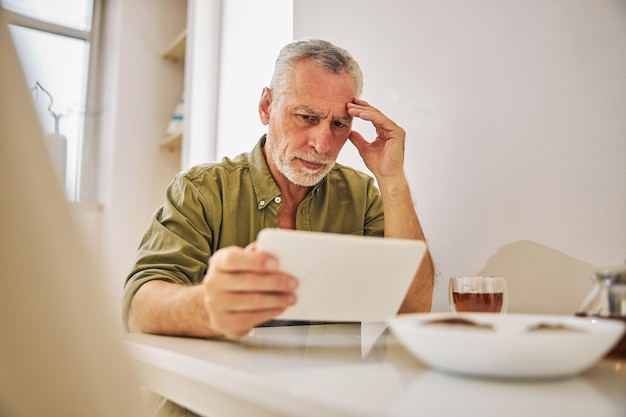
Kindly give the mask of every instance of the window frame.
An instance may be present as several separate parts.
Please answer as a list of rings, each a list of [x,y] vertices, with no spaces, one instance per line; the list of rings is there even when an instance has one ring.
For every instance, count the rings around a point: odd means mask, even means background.
[[[87,65],[85,103],[82,132],[82,137],[78,144],[77,155],[78,156],[76,182],[72,185],[73,191],[68,197],[70,201],[84,203],[96,203],[98,199],[97,175],[98,171],[98,143],[97,118],[92,116],[97,115],[99,88],[99,61],[101,42],[102,14],[102,0],[90,0],[92,3],[91,30],[82,30],[45,21],[13,11],[2,6],[1,0],[0,4],[8,24],[85,41],[89,44],[89,53]]]

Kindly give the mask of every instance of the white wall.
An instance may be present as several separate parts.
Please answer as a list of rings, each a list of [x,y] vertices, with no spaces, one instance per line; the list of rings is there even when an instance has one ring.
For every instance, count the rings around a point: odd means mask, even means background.
[[[217,159],[226,156],[232,157],[250,150],[266,129],[260,122],[257,107],[263,87],[268,86],[272,75],[274,62],[281,48],[292,40],[292,0],[272,0],[268,1],[248,0],[228,0],[223,3],[222,18],[219,103]]]
[[[351,51],[361,63],[365,76],[364,98],[387,113],[408,131],[406,169],[424,229],[440,273],[433,309],[447,310],[446,286],[450,275],[501,274],[510,282],[512,310],[572,313],[589,286],[588,273],[596,266],[622,264],[626,258],[626,75],[626,3],[619,0],[583,1],[557,0],[392,0],[294,1],[294,37],[315,36],[326,38]]]
[[[186,169],[192,166],[210,161],[215,159],[217,137],[219,84],[219,63],[221,44],[221,28],[222,0],[189,0],[188,5],[186,26],[187,26],[185,70],[185,106],[184,137],[181,154],[181,168]]]

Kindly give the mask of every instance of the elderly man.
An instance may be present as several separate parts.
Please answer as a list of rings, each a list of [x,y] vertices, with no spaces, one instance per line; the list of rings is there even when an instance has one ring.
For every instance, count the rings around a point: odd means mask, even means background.
[[[275,257],[255,249],[254,242],[260,229],[269,227],[414,239],[424,239],[403,168],[405,131],[377,109],[359,98],[363,83],[359,65],[348,52],[326,41],[305,38],[285,46],[278,57],[270,87],[263,89],[258,107],[260,118],[268,130],[251,152],[229,159],[194,167],[178,175],[168,189],[166,202],[155,214],[138,251],[137,261],[126,282],[124,297],[124,313],[128,330],[169,335],[241,337],[254,327],[270,320],[296,302],[297,277],[282,273]],[[434,272],[431,258],[427,254],[407,293],[399,313],[429,311],[431,306]],[[375,178],[334,162],[347,139],[354,145]],[[369,141],[351,128],[354,117],[371,122],[376,129],[377,137]]]

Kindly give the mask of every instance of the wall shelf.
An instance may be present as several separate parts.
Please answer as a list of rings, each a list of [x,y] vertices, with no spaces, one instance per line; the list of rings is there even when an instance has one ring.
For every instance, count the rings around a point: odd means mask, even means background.
[[[174,61],[184,61],[185,57],[186,40],[187,34],[186,30],[184,30],[176,36],[162,54],[163,58],[168,59]]]
[[[168,135],[162,139],[159,143],[159,147],[171,151],[173,151],[181,148],[182,140],[182,132],[177,132]]]
[[[165,59],[173,61],[184,61],[185,55],[187,32],[184,28],[170,43],[161,55]],[[168,133],[164,138],[159,141],[159,147],[171,151],[181,149],[182,145],[182,132],[175,132],[173,133]]]

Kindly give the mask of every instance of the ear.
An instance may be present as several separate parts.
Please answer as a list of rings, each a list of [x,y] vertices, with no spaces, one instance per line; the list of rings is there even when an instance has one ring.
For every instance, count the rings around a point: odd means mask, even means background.
[[[272,92],[270,88],[266,87],[262,90],[262,94],[259,102],[258,109],[261,121],[263,125],[268,125],[270,118],[270,113],[272,101]]]

